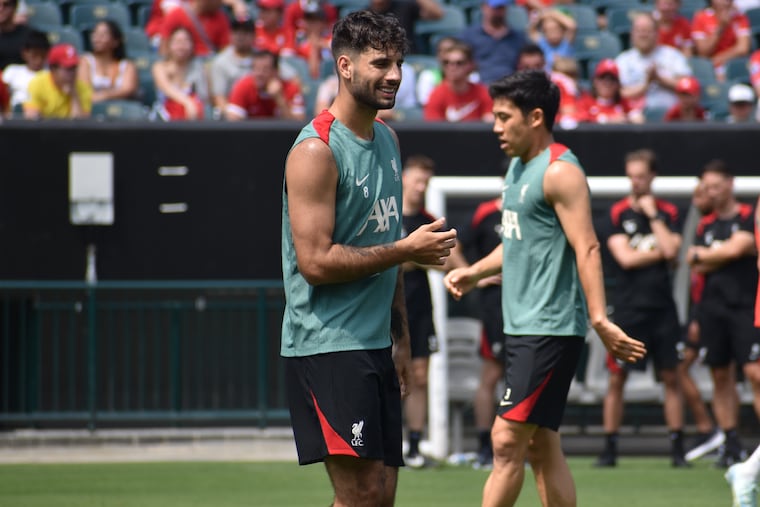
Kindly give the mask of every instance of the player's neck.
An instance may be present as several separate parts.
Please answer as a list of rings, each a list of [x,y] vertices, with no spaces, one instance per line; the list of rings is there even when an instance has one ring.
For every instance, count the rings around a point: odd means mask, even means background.
[[[718,217],[722,219],[731,218],[738,213],[739,203],[734,199],[730,199],[725,205],[718,207],[714,210]]]
[[[552,134],[545,130],[544,132],[538,133],[534,142],[526,152],[519,157],[524,165],[528,163],[540,154],[554,142]]]
[[[374,122],[377,114],[377,110],[369,108],[356,102],[350,94],[341,90],[329,109],[330,113],[358,137],[367,140],[372,140],[374,135]]]

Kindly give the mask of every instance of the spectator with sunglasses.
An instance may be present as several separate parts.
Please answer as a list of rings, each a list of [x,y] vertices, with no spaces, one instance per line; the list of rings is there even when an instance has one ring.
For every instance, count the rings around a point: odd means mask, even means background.
[[[489,95],[487,87],[483,84],[470,82],[470,74],[474,68],[472,48],[465,43],[457,42],[448,49],[443,58],[443,81],[431,93],[428,101],[424,108],[424,119],[428,121],[445,121],[452,122],[481,121],[488,122],[492,121],[492,101]]]

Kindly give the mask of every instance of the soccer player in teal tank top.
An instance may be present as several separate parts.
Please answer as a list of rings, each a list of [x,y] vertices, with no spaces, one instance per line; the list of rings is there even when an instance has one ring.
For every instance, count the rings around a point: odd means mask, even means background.
[[[540,498],[544,506],[563,507],[576,505],[575,486],[563,454],[558,432],[570,384],[579,358],[588,319],[609,351],[620,360],[635,362],[647,353],[642,343],[630,337],[607,318],[599,245],[591,220],[590,199],[586,177],[575,156],[566,147],[553,142],[552,129],[559,104],[559,91],[543,71],[522,71],[491,83],[490,92],[494,102],[494,131],[504,152],[512,158],[502,193],[502,243],[490,254],[469,267],[452,270],[444,279],[445,285],[456,299],[471,291],[480,279],[502,272],[504,330],[506,337],[506,389],[491,431],[494,454],[493,469],[484,487],[482,506],[513,506],[523,484],[525,459],[529,461],[533,469]]]
[[[392,108],[401,78],[401,66],[406,48],[406,36],[397,19],[359,10],[346,16],[333,25],[332,51],[341,85],[334,103],[303,129],[286,160],[282,215],[282,259],[286,304],[283,320],[281,354],[285,361],[291,419],[300,464],[324,461],[335,494],[333,506],[394,505],[398,468],[402,464],[401,397],[407,386],[410,360],[409,337],[404,304],[403,279],[397,265],[407,261],[425,265],[443,265],[456,241],[456,230],[442,231],[443,218],[423,226],[401,239],[401,161],[396,137],[389,127],[375,118],[378,110]]]

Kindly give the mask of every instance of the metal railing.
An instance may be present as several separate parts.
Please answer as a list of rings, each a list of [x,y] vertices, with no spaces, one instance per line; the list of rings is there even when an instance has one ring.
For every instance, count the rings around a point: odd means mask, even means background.
[[[50,424],[72,426],[84,424],[91,428],[108,424],[242,423],[263,426],[288,421],[283,374],[279,357],[280,328],[284,303],[282,281],[221,281],[73,282],[27,281],[0,281],[0,425],[14,427]]]

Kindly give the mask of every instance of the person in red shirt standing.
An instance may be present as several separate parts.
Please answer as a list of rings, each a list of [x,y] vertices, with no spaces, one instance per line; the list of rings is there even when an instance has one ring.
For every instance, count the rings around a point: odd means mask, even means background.
[[[333,67],[333,62],[331,50],[332,33],[327,22],[326,13],[319,4],[314,4],[312,9],[304,13],[305,29],[294,38],[293,48],[284,49],[284,54],[293,53],[307,62],[311,77],[315,79],[320,78],[322,67],[325,61]]]
[[[165,16],[161,26],[161,44],[160,53],[165,54],[167,41],[169,37],[177,28],[182,27],[188,30],[193,38],[195,56],[203,57],[212,55],[229,45],[231,32],[229,20],[222,8],[222,0],[190,0],[187,3],[183,2],[176,8],[169,11]]]
[[[301,120],[305,119],[305,108],[304,99],[299,85],[295,82],[283,80],[278,76],[278,56],[268,51],[256,50],[253,55],[252,73],[238,80],[233,86],[224,114],[226,119],[233,121],[258,118],[294,119]]]
[[[709,58],[715,67],[718,78],[723,80],[725,73],[725,63],[732,58],[749,55],[751,45],[751,32],[748,18],[734,7],[732,0],[711,0],[711,7],[698,11],[694,16],[692,27],[692,38],[694,42],[696,56]]]
[[[655,5],[655,9],[652,14],[657,24],[658,34],[658,44],[672,46],[681,51],[685,56],[689,57],[693,55],[693,42],[691,36],[691,24],[689,20],[680,14],[681,0],[656,0]]]
[[[314,11],[318,9],[324,10],[327,23],[330,30],[339,17],[338,9],[333,5],[323,0],[293,0],[286,8],[284,14],[284,25],[292,34],[297,35],[305,30],[305,25],[304,14],[309,11]]]
[[[258,0],[259,15],[256,24],[255,38],[254,45],[256,49],[272,52],[279,55],[282,49],[293,45],[293,32],[283,24],[283,13],[285,6],[284,0]]]
[[[443,61],[443,81],[432,91],[428,101],[424,108],[424,119],[428,121],[442,121],[455,122],[478,121],[490,122],[493,118],[492,113],[493,102],[485,85],[470,82],[469,77],[474,68],[472,50],[469,45],[462,43],[456,43],[445,53]]]
[[[664,119],[666,121],[702,121],[706,119],[706,111],[701,106],[699,102],[701,89],[699,81],[691,75],[678,79],[675,90],[678,96],[678,103],[666,112]]]
[[[631,107],[628,101],[621,96],[621,87],[618,68],[613,59],[603,59],[596,67],[592,84],[591,94],[584,105],[588,115],[588,121],[595,123],[643,123],[644,119],[642,112]]]

